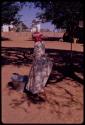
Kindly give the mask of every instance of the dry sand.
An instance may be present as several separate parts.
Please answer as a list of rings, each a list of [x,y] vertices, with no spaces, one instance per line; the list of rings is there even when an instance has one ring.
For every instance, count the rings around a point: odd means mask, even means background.
[[[7,85],[10,80],[11,74],[15,72],[16,72],[23,75],[28,75],[31,67],[31,64],[27,65],[29,66],[23,65],[19,66],[10,64],[11,65],[3,65],[1,71],[1,80],[2,104],[2,122],[5,123],[57,123],[55,124],[61,123],[65,123],[63,124],[70,123],[82,123],[83,121],[83,85],[81,84],[77,81],[69,77],[66,77],[62,80],[54,84],[47,84],[47,86],[45,88],[45,95],[41,95],[45,100],[46,101],[36,104],[34,104],[26,95],[26,94],[18,92],[14,90],[9,90],[7,87]],[[14,33],[10,33],[8,34],[6,33],[1,35],[8,37],[12,40],[10,41],[2,41],[2,47],[20,47],[27,48],[33,47],[33,41],[31,41],[31,35],[27,36],[29,35],[26,33],[22,33],[22,35],[19,35]],[[48,48],[55,48],[55,41],[53,44],[50,42],[46,42],[47,49]],[[78,51],[83,51],[83,49],[81,45],[78,45],[77,49],[74,50]],[[66,44],[68,51],[69,49],[69,45]],[[62,50],[62,45],[59,47],[60,45],[58,47],[61,48]],[[28,39],[29,39],[29,41],[25,41]],[[56,45],[56,50],[57,48],[57,46]],[[65,50],[64,46],[63,47]]]

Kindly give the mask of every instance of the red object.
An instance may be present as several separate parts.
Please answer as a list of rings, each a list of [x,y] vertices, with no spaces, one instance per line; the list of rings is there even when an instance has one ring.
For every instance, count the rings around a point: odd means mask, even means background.
[[[39,32],[35,32],[33,35],[33,38],[35,42],[41,41],[40,42],[42,41],[42,36],[44,36],[40,33]]]

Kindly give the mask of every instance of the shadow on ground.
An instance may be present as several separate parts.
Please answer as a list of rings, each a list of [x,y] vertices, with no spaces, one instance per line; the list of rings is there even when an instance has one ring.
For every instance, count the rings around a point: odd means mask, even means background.
[[[5,37],[1,37],[1,41],[12,41],[10,39]]]
[[[63,38],[61,37],[43,37],[43,40],[46,41],[58,41]]]
[[[83,78],[80,77],[83,76],[84,63],[83,62],[83,53],[81,52],[74,52],[74,51],[71,53],[70,51],[64,50],[50,49],[46,49],[46,52],[48,55],[53,61],[53,68],[50,76],[48,80],[48,84],[53,83],[55,83],[63,80],[64,78],[69,77],[76,81],[80,83],[83,83]],[[20,48],[16,47],[18,48],[12,47],[14,48],[8,47],[9,48],[5,47],[2,47],[1,52],[2,52],[1,54],[2,62],[1,60],[2,66],[6,65],[10,65],[10,64],[14,65],[19,66],[23,65],[28,66],[31,64],[32,64],[33,56],[33,48]],[[81,75],[80,76],[76,75],[75,72],[78,72],[76,73]],[[72,58],[70,55],[72,54]]]
[[[62,39],[62,37],[45,37],[45,35],[42,39],[42,40],[47,41],[58,41]],[[28,41],[33,41],[33,39],[29,39],[31,40],[25,40]]]
[[[60,112],[60,106],[58,112],[54,105],[59,106],[62,104],[62,108],[65,104],[68,108],[73,102],[75,104],[73,105],[80,104],[80,102],[76,102],[74,99],[74,97],[73,93],[72,93],[64,87],[58,86],[60,85],[56,83],[58,83],[65,79],[67,77],[73,81],[74,81],[78,84],[75,85],[76,88],[77,86],[82,87],[79,85],[83,84],[83,78],[82,78],[74,73],[76,72],[80,74],[83,76],[84,65],[83,60],[83,53],[79,52],[72,52],[72,60],[70,57],[71,52],[70,51],[51,49],[46,49],[46,52],[48,55],[53,61],[53,66],[51,74],[48,80],[46,86],[47,84],[46,90],[44,94],[35,94],[35,95],[27,91],[26,91],[25,87],[28,81],[28,76],[25,76],[25,78],[26,78],[24,83],[25,85],[23,89],[24,91],[23,95],[19,95],[19,93],[17,93],[18,95],[16,96],[20,97],[19,101],[17,97],[15,98],[17,99],[12,99],[12,101],[10,104],[11,107],[16,109],[16,107],[23,105],[25,104],[23,103],[27,103],[28,106],[26,107],[30,106],[33,102],[33,104],[38,104],[42,107],[43,106],[39,104],[46,102],[53,108],[53,112],[56,112],[59,116]],[[6,65],[10,65],[10,64],[15,66],[20,66],[24,65],[29,67],[30,64],[32,64],[33,58],[33,48],[18,48],[12,47],[14,48],[8,47],[2,47],[1,50],[2,63],[2,67]],[[61,91],[62,88],[69,97],[68,100],[66,96],[62,94],[60,95],[59,95],[50,89],[49,91],[49,85],[55,88],[56,87]],[[15,86],[14,87],[12,82],[9,82],[8,85],[9,89],[9,93],[10,93],[14,96],[13,90],[16,91],[16,87]],[[64,99],[67,101],[63,103],[61,101],[54,99],[54,97],[58,97],[62,99],[62,100]],[[26,112],[28,112],[27,108],[26,109],[24,105],[23,107],[20,107]],[[52,96],[51,100],[50,98],[49,100],[49,96]],[[25,96],[24,94],[25,92]],[[82,104],[81,105],[82,107]],[[61,113],[62,115],[62,112]]]

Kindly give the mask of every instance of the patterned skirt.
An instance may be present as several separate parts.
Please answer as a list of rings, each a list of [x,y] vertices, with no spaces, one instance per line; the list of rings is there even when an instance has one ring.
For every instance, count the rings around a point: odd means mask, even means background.
[[[53,63],[52,62],[48,56],[47,58],[47,55],[45,53],[45,47],[43,42],[36,42],[34,48],[34,56],[32,65],[29,75],[29,80],[26,86],[26,89],[34,94],[39,93],[45,86],[51,72]]]

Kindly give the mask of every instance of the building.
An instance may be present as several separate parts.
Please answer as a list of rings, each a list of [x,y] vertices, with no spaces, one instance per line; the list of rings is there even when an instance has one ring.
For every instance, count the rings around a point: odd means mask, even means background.
[[[14,30],[14,26],[12,22],[9,24],[3,24],[1,28],[2,32],[9,32]]]
[[[7,24],[3,24],[1,29],[3,33],[4,32],[9,32],[10,28],[9,30],[9,25]]]

